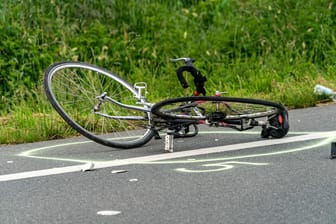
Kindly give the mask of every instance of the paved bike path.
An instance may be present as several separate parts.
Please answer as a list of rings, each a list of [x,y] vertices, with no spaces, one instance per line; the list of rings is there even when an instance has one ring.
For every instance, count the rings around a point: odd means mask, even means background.
[[[206,129],[198,137],[187,139],[175,139],[175,153],[163,153],[163,140],[153,140],[144,147],[128,150],[116,150],[93,143],[84,138],[78,138],[21,145],[0,147],[0,176],[11,174],[24,173],[68,167],[84,168],[92,162],[99,168],[89,172],[76,171],[0,182],[1,196],[0,211],[0,223],[171,223],[328,223],[332,223],[335,217],[333,207],[336,202],[334,194],[336,161],[329,159],[330,146],[336,121],[335,105],[290,111],[291,134],[275,145],[277,140],[264,140],[259,138],[259,133],[256,129],[248,133],[230,132],[214,129],[221,132],[213,133]],[[126,161],[131,158],[143,159],[134,163],[130,162],[121,165],[117,162]]]
[[[336,105],[319,107],[302,110],[295,110],[290,112],[290,122],[291,126],[289,135],[285,138],[277,140],[266,140],[259,137],[260,129],[256,128],[251,131],[241,132],[220,128],[213,128],[209,129],[205,127],[201,128],[200,134],[195,138],[182,138],[174,140],[174,151],[179,153],[179,155],[165,155],[164,150],[164,139],[150,141],[146,146],[129,150],[119,150],[99,145],[83,137],[76,138],[19,145],[4,146],[0,146],[0,163],[2,167],[0,171],[0,175],[21,172],[84,164],[84,170],[87,163],[92,163],[96,164],[103,163],[112,163],[117,160],[123,160],[131,158],[137,158],[150,157],[138,161],[143,162],[185,157],[201,154],[199,149],[212,147],[233,146],[238,146],[234,150],[238,150],[242,148],[251,148],[260,145],[285,144],[291,142],[303,142],[312,138],[319,138],[325,136],[333,136],[334,124],[335,116],[333,111],[336,110]],[[211,154],[209,150],[205,149],[203,154]],[[157,159],[154,155],[160,155]],[[195,150],[193,154],[190,150]],[[104,167],[102,165],[95,168]],[[240,147],[239,144],[245,144]]]

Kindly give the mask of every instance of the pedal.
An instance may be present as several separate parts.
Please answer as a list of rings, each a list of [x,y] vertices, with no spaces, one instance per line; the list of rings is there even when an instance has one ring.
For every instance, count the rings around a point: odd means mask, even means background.
[[[167,133],[167,135],[165,137],[165,152],[173,152],[173,145],[174,135],[169,133]]]

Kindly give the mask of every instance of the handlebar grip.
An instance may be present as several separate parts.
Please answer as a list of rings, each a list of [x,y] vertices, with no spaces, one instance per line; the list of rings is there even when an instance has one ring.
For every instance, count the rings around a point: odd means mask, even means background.
[[[177,71],[177,75],[180,82],[183,88],[188,88],[188,84],[183,76],[183,72],[186,71],[190,73],[191,73],[191,75],[195,78],[196,78],[198,74],[198,70],[192,66],[187,65],[180,67]]]

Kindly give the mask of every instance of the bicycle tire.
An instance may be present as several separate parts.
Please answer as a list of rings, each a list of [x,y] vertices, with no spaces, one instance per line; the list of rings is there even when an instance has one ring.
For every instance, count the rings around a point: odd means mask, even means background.
[[[271,136],[275,138],[280,138],[286,135],[289,129],[287,109],[280,104],[274,102],[256,99],[229,97],[207,96],[193,96],[189,97],[183,97],[164,100],[153,105],[151,112],[157,116],[165,119],[178,120],[204,120],[217,119],[222,122],[226,122],[230,124],[241,124],[243,119],[252,119],[267,118],[273,127],[263,130],[262,135],[265,138]],[[204,112],[196,114],[191,108],[198,108],[205,111]],[[279,124],[273,117],[280,115],[282,120]],[[218,118],[212,118],[218,115]]]
[[[120,77],[106,70],[90,64],[79,62],[73,62],[69,61],[56,63],[52,65],[46,70],[43,81],[46,94],[53,107],[68,124],[82,135],[102,145],[124,149],[132,148],[141,146],[145,144],[154,136],[154,132],[150,127],[150,113],[146,112],[123,108],[113,103],[104,101],[98,106],[98,96],[106,92],[108,96],[121,103],[127,104],[136,105],[137,101],[134,96],[137,95],[136,89],[126,81]],[[98,107],[100,112],[95,111]],[[144,103],[146,99],[141,99]]]

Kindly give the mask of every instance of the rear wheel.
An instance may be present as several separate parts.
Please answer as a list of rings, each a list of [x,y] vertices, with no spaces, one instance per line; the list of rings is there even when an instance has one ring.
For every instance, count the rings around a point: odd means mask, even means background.
[[[234,128],[241,131],[253,128],[255,126],[263,126],[262,137],[269,137],[280,138],[286,135],[289,129],[288,120],[288,115],[286,110],[282,105],[272,102],[263,100],[228,97],[206,96],[195,96],[193,97],[185,97],[165,100],[155,104],[152,108],[152,113],[162,118],[176,120],[195,120],[204,121],[210,125],[228,127]]]
[[[44,74],[44,85],[47,96],[52,105],[65,121],[77,131],[88,138],[98,143],[108,146],[120,148],[129,148],[141,146],[149,141],[154,136],[154,131],[150,129],[150,121],[149,117],[150,113],[142,111],[124,108],[108,100],[110,98],[122,104],[135,105],[139,107],[138,100],[134,97],[137,93],[133,86],[118,76],[96,66],[79,62],[62,62],[51,65]],[[148,109],[144,104],[143,109]]]

